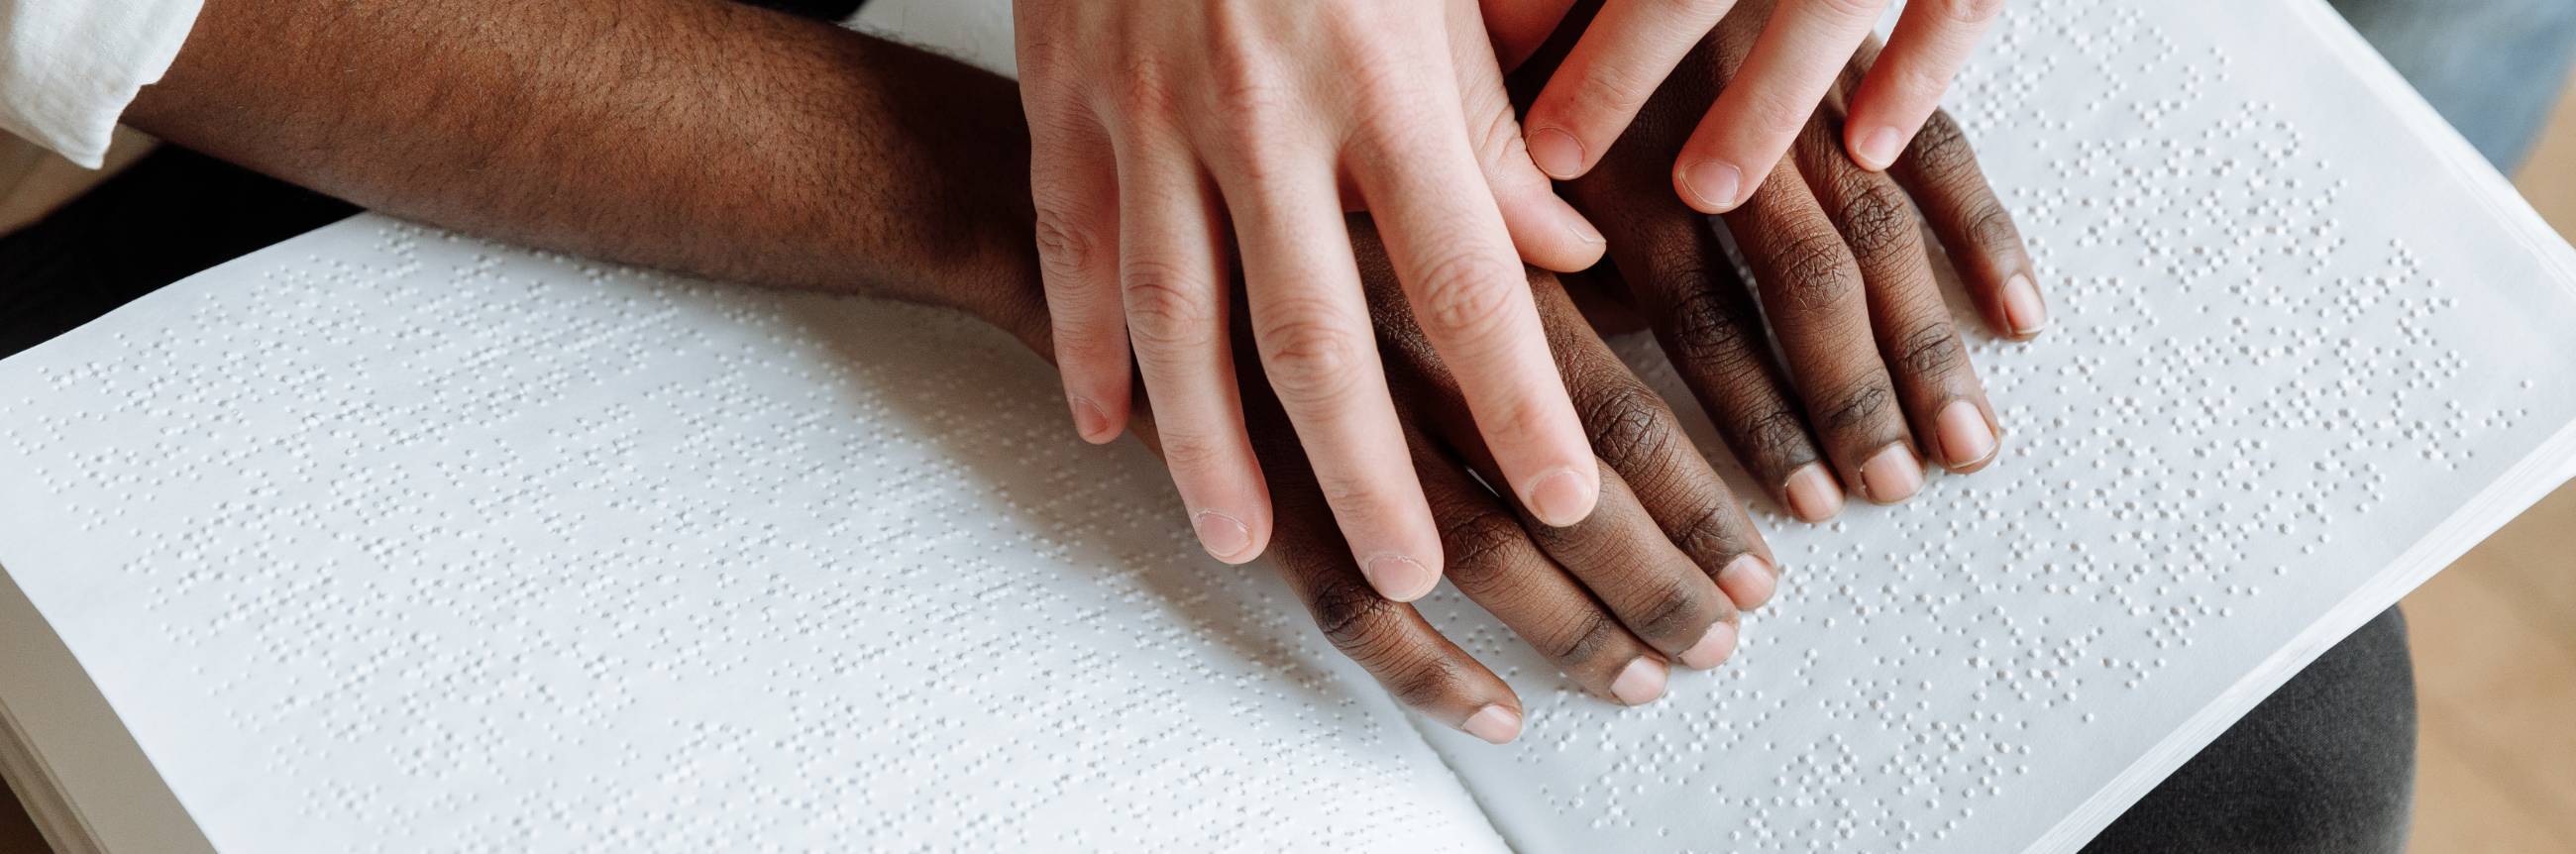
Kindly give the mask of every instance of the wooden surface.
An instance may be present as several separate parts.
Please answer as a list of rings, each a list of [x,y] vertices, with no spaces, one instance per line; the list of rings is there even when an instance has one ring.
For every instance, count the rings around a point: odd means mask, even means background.
[[[2405,600],[2419,689],[2419,778],[2413,850],[2430,854],[2576,854],[2576,728],[2568,724],[2576,718],[2576,485],[2563,488]]]
[[[2576,639],[2576,485],[2558,491],[2405,600],[2419,690],[2419,777],[2412,850],[2421,854],[2576,854],[2576,725]],[[2516,180],[2524,195],[2563,234],[2576,241],[2576,80],[2569,81],[2550,124]]]

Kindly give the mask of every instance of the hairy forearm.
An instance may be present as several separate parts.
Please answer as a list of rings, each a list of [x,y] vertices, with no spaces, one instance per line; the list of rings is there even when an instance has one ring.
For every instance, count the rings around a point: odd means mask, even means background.
[[[126,119],[161,137],[390,214],[526,244],[737,281],[871,294],[967,308],[1025,337],[1043,332],[1044,319],[1029,301],[1035,266],[1026,188],[1027,135],[1010,82],[939,57],[816,22],[713,0],[208,0],[187,46],[162,82],[145,89]]]

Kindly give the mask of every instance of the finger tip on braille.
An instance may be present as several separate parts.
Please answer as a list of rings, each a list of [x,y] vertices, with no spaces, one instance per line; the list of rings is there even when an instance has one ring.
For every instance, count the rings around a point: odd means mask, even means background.
[[[1737,557],[1718,574],[1717,583],[1740,610],[1749,610],[1767,603],[1776,592],[1778,574],[1775,567],[1758,555],[1746,554]]]
[[[1105,410],[1087,398],[1077,395],[1068,395],[1067,399],[1078,434],[1084,441],[1094,445],[1103,445],[1115,440],[1120,434],[1119,426],[1108,417]]]
[[[1218,511],[1201,511],[1192,517],[1193,529],[1205,550],[1216,559],[1229,564],[1238,564],[1247,562],[1257,555],[1251,529],[1236,516]]]
[[[1830,472],[1821,463],[1812,463],[1798,469],[1789,476],[1783,488],[1791,514],[1802,521],[1818,523],[1832,519],[1841,512],[1845,500],[1843,491]]]
[[[1711,626],[1698,641],[1679,656],[1683,664],[1694,669],[1703,670],[1713,669],[1723,664],[1733,654],[1738,642],[1738,629],[1733,623],[1719,622]]]
[[[1499,704],[1488,704],[1469,716],[1460,726],[1461,730],[1491,744],[1500,745],[1512,742],[1520,734],[1523,724],[1523,718],[1519,712]]]
[[[1863,495],[1872,502],[1885,506],[1900,503],[1916,495],[1924,485],[1924,473],[1919,456],[1902,442],[1889,444],[1862,465]]]
[[[2035,337],[2048,325],[2048,311],[2032,277],[2026,273],[2016,272],[2009,277],[2001,291],[2001,301],[2008,329],[2013,337],[2023,340]]]
[[[1954,472],[1964,472],[1980,468],[1999,451],[1998,437],[1981,409],[1972,400],[1960,399],[1946,405],[1936,417],[1936,436],[1942,452],[1943,464]]]
[[[1630,661],[1614,679],[1610,689],[1613,698],[1624,705],[1637,706],[1653,702],[1663,696],[1669,677],[1669,665],[1652,657],[1641,656]]]

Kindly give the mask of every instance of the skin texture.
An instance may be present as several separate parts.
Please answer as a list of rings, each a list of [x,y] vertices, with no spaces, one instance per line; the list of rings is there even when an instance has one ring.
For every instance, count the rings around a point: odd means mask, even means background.
[[[1056,352],[1077,432],[1094,443],[1116,438],[1131,410],[1131,368],[1162,405],[1166,459],[1202,544],[1218,559],[1237,564],[1260,555],[1272,531],[1271,504],[1244,427],[1229,315],[1236,297],[1229,275],[1239,265],[1256,360],[1299,435],[1351,547],[1381,593],[1410,600],[1436,586],[1443,559],[1430,506],[1407,466],[1402,428],[1369,334],[1368,311],[1341,215],[1347,206],[1374,211],[1402,298],[1417,307],[1420,328],[1452,367],[1501,478],[1550,525],[1574,525],[1592,511],[1600,485],[1520,273],[1520,257],[1566,270],[1587,267],[1600,256],[1600,237],[1552,193],[1526,157],[1480,157],[1476,135],[1517,139],[1494,61],[1470,0],[1204,0],[1021,0],[1013,5],[1023,95],[1036,142],[1031,174]]]
[[[1846,130],[1830,140],[1867,171],[1885,171],[1922,128],[1978,40],[2002,9],[2004,0],[1917,0],[1906,5],[1887,48],[1861,82],[1837,82],[1887,6],[1884,0],[1609,0],[1484,0],[1484,15],[1507,64],[1534,48],[1572,8],[1592,21],[1546,81],[1525,117],[1529,148],[1539,168],[1557,179],[1576,178],[1594,168],[1663,82],[1722,18],[1759,33],[1747,46],[1728,87],[1701,111],[1697,128],[1669,161],[1672,188],[1693,208],[1706,213],[1726,213],[1744,204],[1789,149],[1806,134],[1811,112],[1832,90],[1848,104]]]
[[[1030,156],[1012,83],[922,51],[769,12],[707,0],[580,0],[535,6],[476,0],[209,0],[196,32],[163,83],[147,89],[127,118],[158,135],[387,212],[536,246],[770,286],[865,294],[949,306],[1006,329],[1040,355],[1055,353],[1036,248],[1037,218],[1016,168]],[[1368,222],[1350,219],[1354,260],[1373,307],[1369,319],[1415,472],[1437,514],[1453,582],[1594,694],[1631,704],[1659,697],[1671,665],[1712,666],[1740,639],[1740,613],[1772,596],[1778,570],[1739,503],[1682,434],[1669,409],[1609,353],[1555,277],[1532,272],[1524,283],[1603,484],[1597,510],[1573,527],[1538,525],[1520,500],[1488,489],[1497,467],[1461,389],[1419,325]],[[1412,607],[1375,591],[1357,565],[1282,405],[1266,394],[1256,359],[1240,359],[1247,431],[1277,505],[1273,561],[1333,643],[1425,715],[1499,742],[1519,732],[1522,706],[1501,679],[1434,630]],[[1961,178],[1930,209],[1967,205],[1984,187]],[[1641,226],[1614,237],[1621,243],[1671,239],[1671,230]],[[1137,436],[1160,449],[1151,406],[1138,406]]]

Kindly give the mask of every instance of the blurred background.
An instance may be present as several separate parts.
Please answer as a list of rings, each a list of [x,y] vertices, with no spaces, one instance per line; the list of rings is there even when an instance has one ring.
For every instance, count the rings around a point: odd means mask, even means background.
[[[2576,854],[2576,603],[2576,486],[2564,486],[2405,600],[2419,693],[2418,790],[2412,851],[2421,854],[2536,852]],[[2551,123],[2515,179],[2523,194],[2563,235],[2576,242],[2576,78],[2561,90]]]
[[[2576,854],[2576,704],[2576,485],[2562,488],[2405,600],[2419,692],[2418,795],[2412,850],[2421,854]],[[2561,91],[2552,120],[2515,180],[2524,195],[2564,235],[2576,242],[2576,84]],[[0,234],[32,220],[94,181],[95,176],[0,133]],[[47,850],[12,797],[0,796],[0,854],[41,854]],[[111,167],[140,155],[150,141],[133,136],[122,139],[110,158]]]

